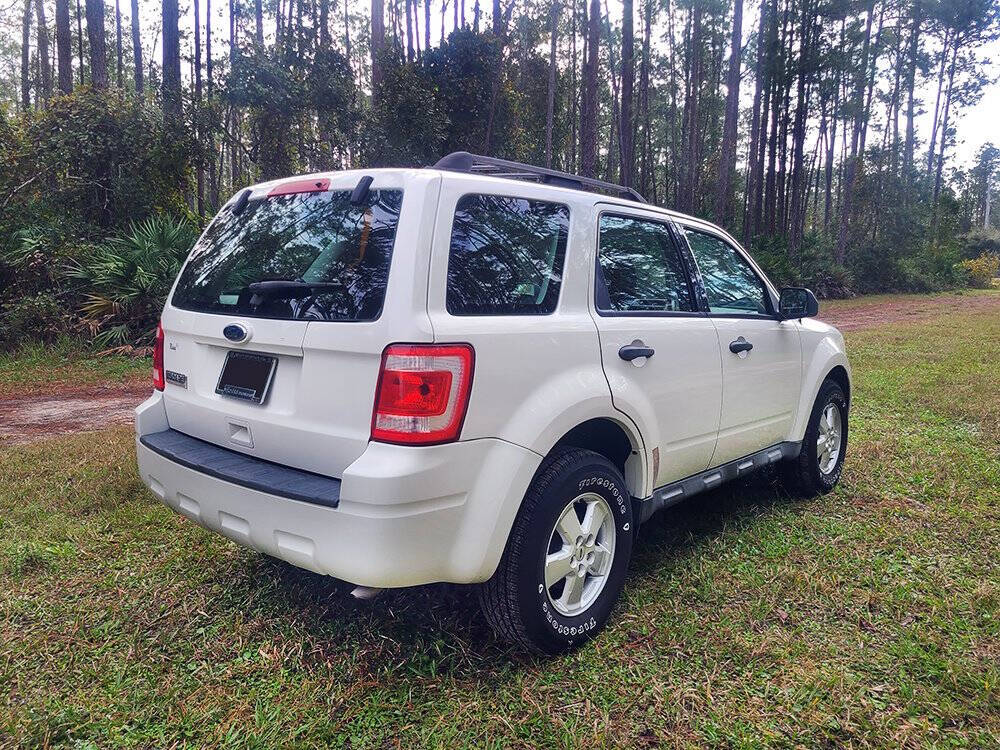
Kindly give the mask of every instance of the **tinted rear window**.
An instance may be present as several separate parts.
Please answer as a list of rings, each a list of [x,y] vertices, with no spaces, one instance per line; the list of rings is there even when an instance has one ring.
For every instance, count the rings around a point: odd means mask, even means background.
[[[461,197],[456,207],[449,254],[446,304],[448,312],[454,315],[529,315],[548,314],[554,311],[559,297],[568,232],[569,210],[565,205],[505,196],[472,194]]]
[[[250,201],[238,216],[227,208],[216,218],[199,241],[180,276],[172,301],[175,306],[192,311],[284,319],[360,321],[377,319],[382,308],[402,198],[400,190],[374,190],[364,206],[351,206],[349,191],[291,194]],[[273,286],[265,292],[255,292],[250,285],[263,281],[293,281],[284,288]]]

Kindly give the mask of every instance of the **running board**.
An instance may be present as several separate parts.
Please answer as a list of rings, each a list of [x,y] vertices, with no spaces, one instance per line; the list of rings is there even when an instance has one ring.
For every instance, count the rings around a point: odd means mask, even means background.
[[[801,448],[801,442],[783,442],[758,452],[669,484],[654,490],[652,495],[644,499],[634,499],[633,511],[640,524],[644,522],[656,512],[705,491],[714,489],[731,480],[746,476],[764,467],[799,455]]]

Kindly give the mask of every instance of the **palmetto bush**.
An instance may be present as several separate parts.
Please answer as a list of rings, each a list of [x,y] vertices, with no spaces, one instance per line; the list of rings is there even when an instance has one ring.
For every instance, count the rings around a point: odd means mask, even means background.
[[[150,344],[157,320],[171,285],[196,237],[196,230],[189,222],[168,217],[154,217],[132,225],[124,236],[111,239],[98,246],[86,258],[71,262],[68,274],[84,286],[84,300],[81,307],[82,318],[89,326],[97,345],[111,347]]]

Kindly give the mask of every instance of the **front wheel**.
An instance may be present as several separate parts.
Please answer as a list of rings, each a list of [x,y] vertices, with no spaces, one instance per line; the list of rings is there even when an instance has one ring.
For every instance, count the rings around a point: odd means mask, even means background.
[[[583,449],[567,449],[547,458],[532,481],[511,532],[504,554],[494,576],[480,588],[480,603],[484,614],[499,636],[536,653],[551,654],[570,649],[593,637],[606,623],[622,589],[631,553],[634,528],[630,497],[620,471],[603,456]]]
[[[799,455],[786,464],[783,477],[787,488],[794,494],[809,496],[826,493],[832,490],[840,479],[847,448],[848,426],[848,407],[846,397],[840,385],[829,378],[821,386],[809,419]]]

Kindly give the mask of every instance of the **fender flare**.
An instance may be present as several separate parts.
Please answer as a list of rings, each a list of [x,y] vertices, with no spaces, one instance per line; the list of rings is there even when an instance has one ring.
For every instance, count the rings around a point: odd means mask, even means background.
[[[833,370],[839,366],[846,372],[849,392],[847,395],[850,403],[851,370],[844,348],[831,336],[826,336],[817,344],[808,363],[804,362],[802,384],[796,415],[789,437],[791,441],[800,441],[803,437],[817,395],[822,384]]]

